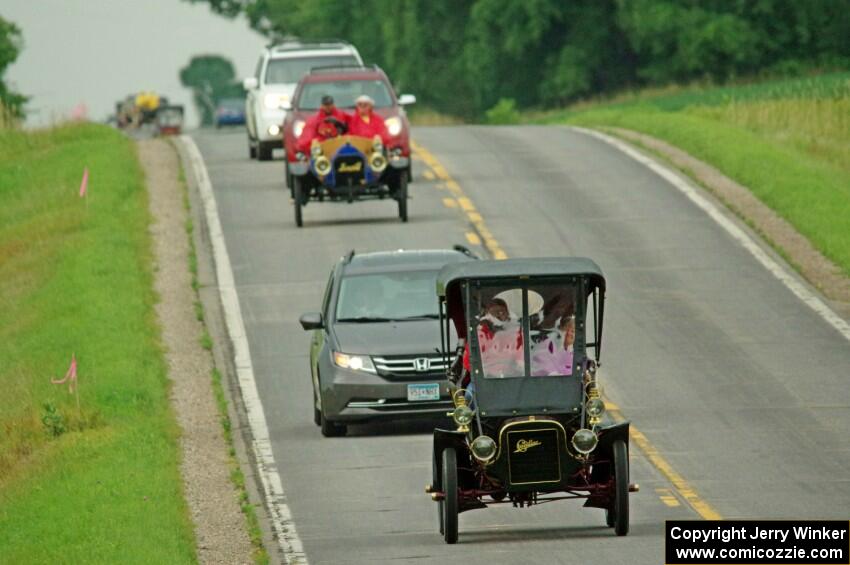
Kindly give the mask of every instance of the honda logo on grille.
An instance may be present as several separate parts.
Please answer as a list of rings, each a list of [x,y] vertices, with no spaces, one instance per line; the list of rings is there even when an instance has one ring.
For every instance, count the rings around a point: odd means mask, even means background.
[[[414,361],[414,367],[417,372],[426,372],[430,370],[431,363],[429,358],[416,358]]]

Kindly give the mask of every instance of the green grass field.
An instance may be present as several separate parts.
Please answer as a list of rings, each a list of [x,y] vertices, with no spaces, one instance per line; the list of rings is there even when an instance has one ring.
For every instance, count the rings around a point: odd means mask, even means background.
[[[625,94],[612,100],[581,103],[563,110],[530,116],[530,121],[541,123],[566,123],[591,127],[610,126],[632,129],[666,141],[709,163],[750,189],[757,197],[791,223],[823,253],[850,275],[850,73],[836,73],[816,77],[721,88],[672,88]]]
[[[182,492],[179,470],[178,429],[169,406],[167,374],[154,315],[148,209],[142,174],[132,142],[108,127],[93,125],[70,125],[40,132],[0,131],[0,410],[0,563],[189,563],[196,562],[192,529]],[[73,352],[78,360],[80,410],[66,388],[49,383],[66,371]],[[84,166],[91,170],[87,199],[79,198],[78,190]]]

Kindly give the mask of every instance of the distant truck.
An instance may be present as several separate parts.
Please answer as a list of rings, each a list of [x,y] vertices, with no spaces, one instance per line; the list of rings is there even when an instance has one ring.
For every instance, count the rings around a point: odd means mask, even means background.
[[[116,103],[116,121],[119,128],[138,128],[145,124],[155,124],[157,119],[157,113],[160,108],[169,107],[168,99],[151,91],[144,91],[139,93],[129,95],[123,100]]]
[[[160,105],[156,112],[155,120],[158,136],[178,135],[182,132],[182,128],[184,117],[184,109],[182,105],[170,105],[166,106]]]

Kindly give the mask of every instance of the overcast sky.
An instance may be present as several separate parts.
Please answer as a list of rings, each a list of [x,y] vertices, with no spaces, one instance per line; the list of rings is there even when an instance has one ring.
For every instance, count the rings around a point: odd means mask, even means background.
[[[66,116],[77,104],[86,103],[90,119],[101,120],[114,111],[115,102],[129,94],[143,90],[153,90],[186,107],[188,124],[197,124],[197,113],[191,101],[191,93],[180,85],[178,72],[195,54],[220,54],[230,59],[236,68],[238,78],[251,74],[265,42],[264,38],[252,31],[244,20],[231,20],[215,15],[203,4],[190,4],[182,0],[0,0],[0,16],[17,24],[22,31],[24,46],[19,58],[6,72],[6,81],[20,92],[30,97],[28,124],[39,125],[50,123],[57,116]]]

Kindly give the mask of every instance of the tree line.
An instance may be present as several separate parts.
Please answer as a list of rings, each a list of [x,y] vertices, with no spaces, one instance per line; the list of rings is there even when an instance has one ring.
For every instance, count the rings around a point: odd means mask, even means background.
[[[22,47],[22,38],[20,30],[15,24],[0,17],[0,124],[4,123],[6,115],[12,118],[19,118],[23,116],[23,106],[28,98],[10,89],[6,84],[3,78],[6,70],[17,58]]]
[[[760,73],[797,74],[811,68],[850,68],[850,0],[290,0],[188,0],[209,4],[215,12],[232,17],[244,13],[252,27],[270,38],[297,37],[304,40],[339,38],[355,44],[367,62],[376,62],[386,70],[399,90],[413,92],[427,105],[443,112],[477,118],[503,98],[513,99],[521,108],[560,106],[581,98],[635,87],[701,80],[720,82]]]

